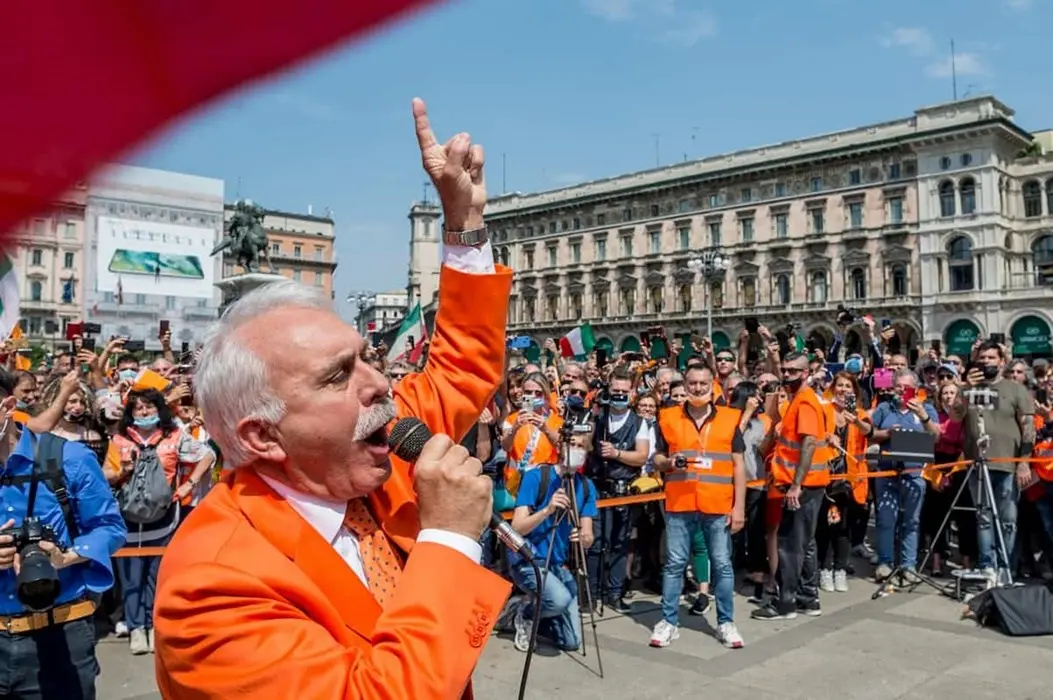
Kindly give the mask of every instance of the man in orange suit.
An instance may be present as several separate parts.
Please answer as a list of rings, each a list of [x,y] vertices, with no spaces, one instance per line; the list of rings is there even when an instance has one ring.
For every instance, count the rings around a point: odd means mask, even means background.
[[[415,99],[413,108],[423,161],[441,199],[445,217],[440,306],[425,371],[402,380],[388,400],[389,383],[361,357],[366,342],[338,318],[318,291],[289,282],[268,285],[236,301],[212,331],[198,364],[194,382],[207,427],[235,473],[215,487],[176,534],[162,562],[155,605],[156,676],[162,696],[171,700],[213,700],[246,698],[451,700],[471,696],[469,679],[511,586],[481,566],[478,538],[490,519],[492,487],[478,462],[446,435],[460,439],[475,422],[501,379],[504,364],[506,312],[512,277],[509,269],[496,268],[481,216],[486,199],[482,149],[462,133],[440,146],[430,130],[424,103]],[[414,466],[389,456],[386,427],[395,416],[417,415],[435,434]]]

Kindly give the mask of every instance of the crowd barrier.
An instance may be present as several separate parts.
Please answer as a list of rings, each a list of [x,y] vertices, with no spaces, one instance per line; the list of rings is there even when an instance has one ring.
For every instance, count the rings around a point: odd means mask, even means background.
[[[843,474],[832,475],[831,480],[844,480],[864,478],[870,479],[894,477],[906,474],[922,473],[927,470],[946,471],[953,473],[967,469],[973,461],[962,461],[937,465],[927,463],[924,467],[911,469],[873,472],[868,472],[865,477]],[[665,494],[661,490],[649,493],[601,499],[597,503],[598,508],[609,508],[644,504],[665,499]],[[126,547],[119,550],[113,555],[116,557],[138,557],[163,556],[166,547],[145,547]],[[1046,461],[1033,458],[1002,458],[986,460],[989,464],[996,463],[1012,463]],[[754,488],[766,486],[765,479],[747,483],[748,487]],[[506,520],[510,520],[512,516],[511,510],[502,514]]]

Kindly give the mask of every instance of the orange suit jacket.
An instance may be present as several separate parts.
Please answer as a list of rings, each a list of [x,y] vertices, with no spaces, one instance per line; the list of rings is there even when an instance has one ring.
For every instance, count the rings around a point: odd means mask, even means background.
[[[177,532],[161,563],[154,612],[156,643],[155,670],[161,696],[169,700],[293,699],[298,700],[433,700],[471,697],[469,679],[511,588],[507,582],[452,549],[433,543],[415,543],[419,522],[410,465],[393,458],[392,476],[370,499],[380,525],[408,558],[395,595],[384,610],[333,548],[250,468],[240,468],[215,487]],[[492,275],[472,275],[443,267],[439,308],[426,371],[403,380],[395,391],[398,413],[419,416],[432,430],[460,438],[475,422],[503,376],[506,314],[512,276],[504,267]]]

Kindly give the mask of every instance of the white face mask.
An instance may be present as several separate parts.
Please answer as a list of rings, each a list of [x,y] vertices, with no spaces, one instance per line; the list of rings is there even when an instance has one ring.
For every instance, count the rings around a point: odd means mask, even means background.
[[[568,460],[570,469],[575,472],[581,469],[585,464],[587,453],[585,449],[580,447],[570,447],[568,454]]]

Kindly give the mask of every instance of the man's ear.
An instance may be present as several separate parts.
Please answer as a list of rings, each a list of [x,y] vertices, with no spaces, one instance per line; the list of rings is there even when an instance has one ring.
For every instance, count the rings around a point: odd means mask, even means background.
[[[286,453],[282,444],[279,428],[257,418],[245,418],[238,423],[237,432],[238,439],[251,458],[271,462],[283,462],[286,457]]]

